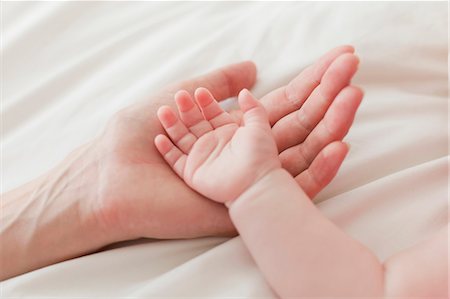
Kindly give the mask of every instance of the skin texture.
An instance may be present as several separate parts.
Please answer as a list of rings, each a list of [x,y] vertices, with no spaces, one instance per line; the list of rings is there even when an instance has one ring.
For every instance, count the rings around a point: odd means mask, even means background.
[[[278,152],[265,111],[261,104],[245,88],[239,95],[239,102],[241,109],[244,113],[242,125],[237,124],[229,114],[223,111],[208,90],[201,88],[195,92],[195,104],[187,93],[180,93],[176,96],[182,122],[169,107],[162,107],[158,112],[158,116],[170,139],[165,135],[158,135],[155,139],[155,145],[166,161],[186,183],[201,194],[220,203],[229,204],[242,193],[253,183],[274,169],[282,167],[278,158]],[[212,174],[216,175],[220,173],[223,179],[219,185]],[[262,116],[266,122],[258,121]]]
[[[232,236],[237,233],[227,211],[223,205],[211,201],[188,187],[163,159],[152,142],[156,136],[165,132],[157,118],[157,110],[164,105],[174,106],[174,94],[181,89],[192,98],[197,87],[206,87],[216,99],[220,100],[235,96],[244,88],[250,88],[256,82],[256,66],[250,61],[228,66],[196,78],[171,85],[141,102],[132,105],[116,113],[110,120],[103,133],[91,141],[74,150],[67,158],[43,175],[28,183],[2,195],[0,231],[1,242],[0,253],[1,262],[0,278],[4,279],[48,265],[95,251],[111,243],[143,237],[167,239],[172,238],[189,238],[207,236]],[[356,87],[350,87],[350,80],[357,69],[358,61],[351,46],[341,46],[330,51],[304,70],[288,84],[273,91],[261,98],[261,102],[267,111],[279,155],[307,141],[310,145],[297,154],[287,155],[282,164],[296,175],[296,182],[312,198],[329,183],[336,173],[348,150],[341,140],[351,126],[354,115],[363,95]],[[233,111],[233,118],[239,124],[242,119],[242,111]],[[326,132],[320,128],[329,125],[336,129],[332,132]],[[309,124],[311,132],[299,130],[305,124]],[[317,101],[313,95],[321,93],[326,96]],[[332,74],[339,74],[338,78],[331,80]],[[310,110],[301,112],[308,105]],[[296,113],[304,116],[296,119]]]
[[[170,167],[193,189],[214,201],[225,204],[230,210],[231,218],[247,247],[269,283],[281,298],[448,298],[448,227],[431,239],[410,249],[393,256],[382,264],[369,249],[346,234],[321,214],[288,170],[283,168],[265,108],[245,89],[239,95],[239,104],[243,113],[243,120],[238,126],[229,114],[223,111],[207,90],[198,89],[195,94],[195,103],[184,93],[179,94],[177,102],[181,120],[169,107],[162,107],[157,114],[168,135],[158,135],[155,139],[155,145]]]
[[[210,235],[222,235],[231,236],[236,234],[235,228],[230,220],[226,209],[207,200],[202,196],[185,185],[160,156],[153,144],[153,137],[164,132],[155,116],[157,109],[163,104],[172,103],[175,94],[179,89],[192,96],[197,87],[207,87],[213,96],[219,100],[234,96],[243,88],[250,87],[255,82],[255,68],[252,63],[244,62],[227,68],[215,74],[172,86],[150,103],[134,106],[120,112],[107,129],[101,141],[104,145],[101,151],[104,167],[100,168],[101,176],[105,178],[98,202],[99,217],[106,227],[115,227],[117,232],[123,234],[117,238],[127,239],[132,237],[180,238]],[[342,99],[334,105],[332,97],[328,99],[329,110],[316,109],[317,115],[307,117],[318,119],[316,127],[320,128],[324,123],[337,121],[336,132],[330,134],[321,130],[307,134],[310,143],[316,145],[305,150],[309,161],[298,164],[301,154],[291,155],[285,159],[284,163],[291,166],[299,176],[298,182],[312,198],[329,183],[334,176],[347,151],[347,147],[341,144],[330,149],[328,159],[319,151],[329,144],[342,139],[350,127],[354,116],[362,98],[362,93],[355,87],[343,88],[349,85],[350,79],[356,71],[359,62],[351,47],[344,46],[332,50],[303,72],[289,84],[274,91],[263,97],[261,101],[269,113],[269,117],[275,125],[285,117],[299,110],[300,106],[307,101],[315,90],[337,82],[332,80],[321,83],[321,78],[338,69],[346,75],[339,77],[341,91],[335,99]],[[279,129],[274,134],[278,140],[284,140],[284,135],[297,130],[296,119],[279,123]],[[335,157],[341,160],[333,168],[325,167],[325,159],[335,160]],[[303,138],[299,138],[297,143],[291,136],[291,143],[295,146],[299,145]],[[103,153],[109,150],[112,154],[105,156]],[[238,111],[234,118],[241,119]],[[125,186],[138,186],[131,190]],[[340,105],[341,100],[346,106]]]

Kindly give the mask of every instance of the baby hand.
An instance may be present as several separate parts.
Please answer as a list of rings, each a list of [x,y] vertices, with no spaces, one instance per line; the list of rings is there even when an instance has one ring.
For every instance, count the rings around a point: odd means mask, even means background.
[[[192,188],[206,197],[218,202],[229,204],[254,183],[273,170],[281,168],[277,149],[265,109],[253,96],[247,89],[241,91],[238,97],[239,106],[243,112],[243,124],[237,124],[229,114],[222,109],[209,91],[204,88],[198,88],[195,93],[195,103],[187,91],[179,91],[175,96],[177,106],[180,117],[168,106],[161,107],[158,111],[158,117],[170,139],[165,135],[158,135],[155,139],[155,145],[166,161],[181,178]]]

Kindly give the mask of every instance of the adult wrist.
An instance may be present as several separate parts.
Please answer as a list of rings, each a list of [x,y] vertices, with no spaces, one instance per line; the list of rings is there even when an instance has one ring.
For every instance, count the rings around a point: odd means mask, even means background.
[[[2,268],[0,279],[4,279],[58,262],[83,255],[96,250],[114,241],[114,236],[104,229],[99,221],[95,211],[97,188],[98,188],[96,159],[90,153],[92,144],[87,144],[74,151],[57,166],[40,177],[25,185],[2,195],[2,210],[0,230],[2,244],[0,253]]]
[[[128,239],[118,227],[113,227],[110,222],[104,220],[104,209],[103,204],[105,193],[103,189],[109,176],[105,175],[106,154],[99,141],[96,139],[80,147],[69,154],[59,167],[65,171],[64,179],[66,188],[65,186],[62,196],[78,203],[78,211],[81,225],[86,224],[90,231],[89,234],[99,241],[100,246],[110,245],[109,244]]]

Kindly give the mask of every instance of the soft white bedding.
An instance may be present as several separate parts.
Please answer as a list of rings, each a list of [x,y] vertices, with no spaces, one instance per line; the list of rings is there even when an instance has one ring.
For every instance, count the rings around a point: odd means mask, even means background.
[[[361,59],[360,71],[354,82],[365,90],[366,96],[347,139],[352,147],[348,157],[337,177],[317,198],[319,208],[344,230],[371,248],[383,260],[392,254],[424,239],[448,222],[448,150],[447,3],[386,3],[337,3],[286,3],[264,2],[203,3],[113,2],[16,3],[2,2],[2,193],[33,178],[57,163],[72,149],[97,134],[111,115],[120,108],[147,96],[167,83],[191,77],[229,63],[252,58],[258,66],[258,81],[254,90],[257,96],[285,83],[329,48],[342,44],[354,44]],[[1,284],[3,297],[159,297],[172,296],[195,297],[274,297],[240,239],[234,239],[214,238],[165,241],[143,240],[112,246],[107,250],[61,263],[7,280]]]

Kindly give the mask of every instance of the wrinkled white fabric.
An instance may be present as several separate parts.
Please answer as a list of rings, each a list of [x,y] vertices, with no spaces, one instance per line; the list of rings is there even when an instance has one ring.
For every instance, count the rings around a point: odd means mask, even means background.
[[[37,176],[57,163],[74,148],[98,133],[112,114],[120,108],[146,97],[166,84],[195,76],[223,65],[249,59],[254,60],[258,67],[258,80],[253,92],[259,96],[287,82],[327,50],[341,44],[354,44],[361,61],[360,70],[354,82],[365,90],[365,98],[346,141],[351,144],[350,153],[337,177],[317,198],[318,207],[344,230],[371,248],[381,260],[428,237],[448,221],[448,150],[447,3],[393,3],[235,2],[231,3],[85,2],[42,3],[38,2],[16,3],[2,2],[2,151],[3,193]],[[101,252],[60,263],[2,282],[3,297],[168,297],[172,296],[217,298],[230,297],[274,297],[239,237],[231,239],[209,238],[190,240],[155,241],[145,240],[125,243]]]

